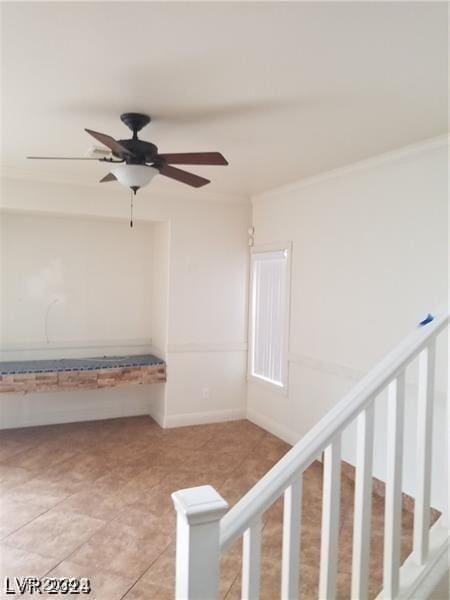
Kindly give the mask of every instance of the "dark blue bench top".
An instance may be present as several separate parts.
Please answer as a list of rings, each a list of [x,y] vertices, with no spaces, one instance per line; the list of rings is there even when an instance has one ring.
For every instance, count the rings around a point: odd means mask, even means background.
[[[31,373],[39,373],[65,371],[73,371],[94,370],[112,368],[135,367],[164,364],[163,360],[151,354],[143,355],[116,356],[85,358],[56,359],[16,361],[6,361],[0,362],[0,375]]]

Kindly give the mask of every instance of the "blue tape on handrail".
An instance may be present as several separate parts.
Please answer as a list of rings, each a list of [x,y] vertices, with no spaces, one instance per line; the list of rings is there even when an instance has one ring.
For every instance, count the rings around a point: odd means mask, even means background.
[[[425,318],[422,319],[418,324],[418,326],[424,326],[433,321],[435,317],[430,313],[428,313]]]

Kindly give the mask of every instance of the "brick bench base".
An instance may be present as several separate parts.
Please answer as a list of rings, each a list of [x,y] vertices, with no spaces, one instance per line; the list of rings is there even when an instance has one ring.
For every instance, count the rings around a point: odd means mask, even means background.
[[[40,373],[20,373],[4,375],[0,375],[0,393],[29,393],[68,390],[97,389],[132,384],[148,384],[166,382],[166,368],[164,364],[142,366],[105,368],[92,370],[68,371],[60,371]]]

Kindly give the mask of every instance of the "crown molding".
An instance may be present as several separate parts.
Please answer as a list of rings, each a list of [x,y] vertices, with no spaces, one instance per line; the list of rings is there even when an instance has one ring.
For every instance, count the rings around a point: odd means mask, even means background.
[[[245,204],[250,205],[250,196],[224,192],[212,192],[206,189],[192,189],[186,186],[180,186],[180,191],[167,191],[165,186],[154,181],[149,185],[138,192],[140,196],[147,196],[156,195],[160,198],[165,198],[175,200],[184,199],[206,201],[211,202]],[[59,176],[52,172],[43,170],[38,173],[34,170],[8,165],[0,165],[0,180],[4,179],[17,180],[39,183],[45,183],[61,185],[68,185],[85,189],[98,189],[98,181],[91,182],[77,180],[72,176]],[[114,186],[110,186],[107,191],[115,195],[120,193],[123,197],[123,187]]]
[[[428,151],[445,147],[449,145],[450,136],[443,135],[405,146],[395,150],[376,155],[367,159],[359,161],[309,177],[253,195],[251,199],[252,204],[260,200],[271,199],[281,194],[293,192],[337,178],[353,173],[370,169],[381,165],[390,163]]]

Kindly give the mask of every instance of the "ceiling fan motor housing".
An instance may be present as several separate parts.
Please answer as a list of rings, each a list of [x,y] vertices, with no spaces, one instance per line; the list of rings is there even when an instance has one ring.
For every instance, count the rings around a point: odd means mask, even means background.
[[[156,144],[137,139],[118,140],[120,144],[132,152],[134,156],[124,155],[122,156],[113,152],[116,157],[124,159],[127,164],[143,164],[155,161],[158,153],[158,149]]]

